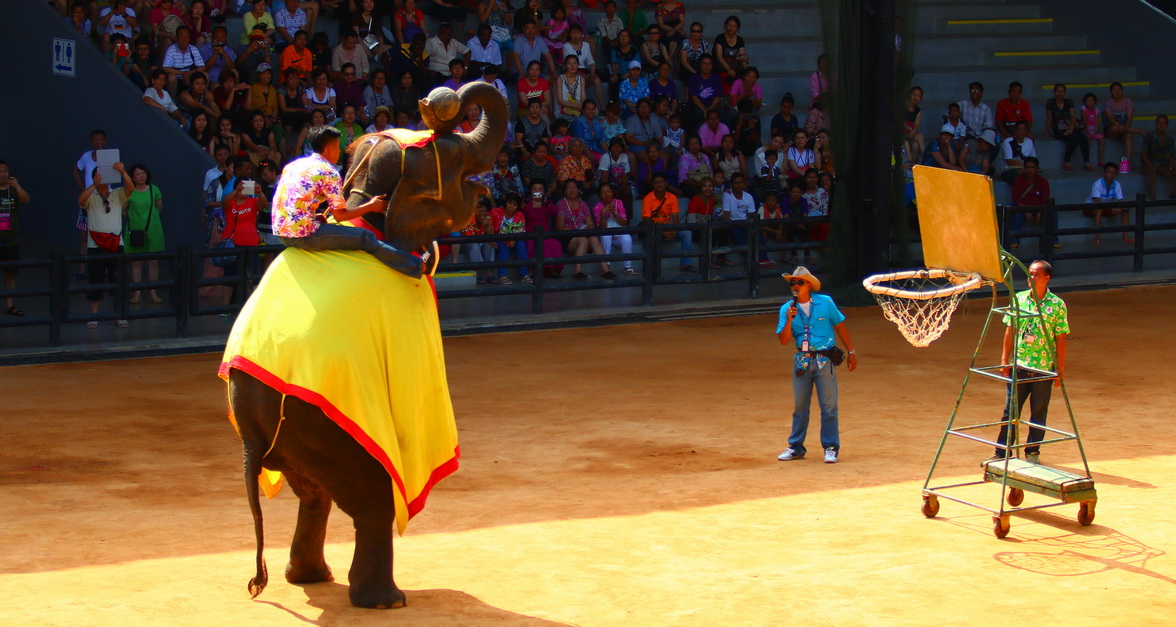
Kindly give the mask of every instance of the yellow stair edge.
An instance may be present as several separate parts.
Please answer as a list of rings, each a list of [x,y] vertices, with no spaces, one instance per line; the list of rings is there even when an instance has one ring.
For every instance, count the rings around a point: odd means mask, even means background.
[[[1053,23],[1053,18],[1018,18],[1014,19],[985,19],[963,20],[949,20],[945,23],[949,25],[964,25],[987,24],[1018,24],[1041,23]]]
[[[1112,82],[1088,84],[1066,84],[1067,89],[1079,89],[1108,88]],[[1131,87],[1150,86],[1150,81],[1136,81],[1132,82],[1119,82],[1124,88]],[[1042,89],[1052,91],[1054,84],[1045,84],[1041,86]]]
[[[1050,51],[1027,51],[997,52],[993,54],[997,57],[1032,56],[1052,56],[1075,55],[1091,55],[1100,54],[1101,50],[1052,50]]]

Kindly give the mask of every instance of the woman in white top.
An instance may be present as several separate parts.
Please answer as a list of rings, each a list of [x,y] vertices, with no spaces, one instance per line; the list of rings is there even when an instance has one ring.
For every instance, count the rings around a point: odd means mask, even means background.
[[[819,170],[822,165],[820,153],[807,148],[808,138],[807,133],[802,129],[798,129],[793,136],[793,144],[787,154],[787,176],[788,180],[802,179],[807,169],[811,167]]]
[[[144,92],[142,101],[149,106],[159,109],[176,120],[182,128],[185,122],[183,115],[179,110],[166,88],[167,74],[161,69],[154,69],[151,74],[151,85]]]
[[[322,112],[328,125],[336,119],[336,92],[328,84],[328,71],[321,67],[314,70],[312,74],[312,86],[305,90],[304,98],[308,112],[317,110]]]

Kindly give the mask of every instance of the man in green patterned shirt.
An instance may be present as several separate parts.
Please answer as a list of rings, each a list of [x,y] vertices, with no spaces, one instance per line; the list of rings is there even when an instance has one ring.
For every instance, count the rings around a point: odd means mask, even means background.
[[[1052,265],[1043,260],[1036,260],[1029,267],[1029,289],[1015,294],[1020,310],[1033,314],[1041,311],[1042,317],[1021,318],[1020,337],[1016,339],[1016,360],[1011,362],[1014,345],[1014,334],[1011,317],[1005,316],[1002,321],[1008,326],[1004,337],[1001,362],[1003,375],[1009,377],[1013,367],[1017,367],[1016,401],[1019,415],[1026,399],[1030,399],[1030,422],[1034,425],[1045,425],[1052,388],[1060,386],[1063,375],[1069,326],[1067,307],[1061,298],[1047,289],[1053,273]],[[994,461],[1006,457],[1005,445],[1008,429],[1007,425],[1001,427]],[[1039,446],[1026,446],[1025,460],[1039,464]],[[1044,433],[1042,429],[1030,427],[1027,443],[1032,444],[1042,441]],[[1013,391],[1010,383],[1002,421],[1008,421]],[[1057,373],[1056,379],[1032,380],[1043,375],[1027,368]]]

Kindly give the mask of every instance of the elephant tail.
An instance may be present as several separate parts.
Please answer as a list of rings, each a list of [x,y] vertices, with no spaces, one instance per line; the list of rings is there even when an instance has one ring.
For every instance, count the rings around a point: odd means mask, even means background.
[[[263,518],[260,501],[259,475],[261,471],[261,453],[246,439],[243,444],[244,454],[244,470],[247,496],[254,523],[256,542],[256,574],[248,583],[248,589],[252,598],[256,598],[264,589],[268,583],[268,571],[263,557],[264,539]]]

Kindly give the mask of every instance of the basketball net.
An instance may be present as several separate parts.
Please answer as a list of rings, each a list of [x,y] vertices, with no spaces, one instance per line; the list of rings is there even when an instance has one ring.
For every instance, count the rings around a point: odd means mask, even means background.
[[[917,347],[926,347],[941,336],[947,329],[952,315],[967,292],[981,286],[984,282],[980,275],[956,272],[940,269],[927,269],[875,275],[864,280],[863,285],[874,297],[881,307],[886,318],[894,323],[909,343]]]

